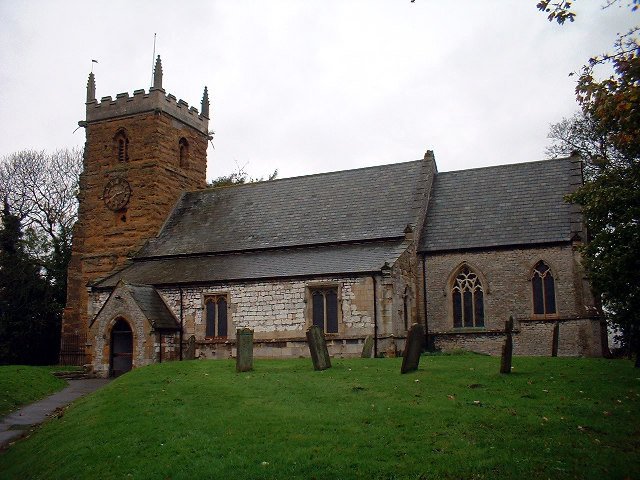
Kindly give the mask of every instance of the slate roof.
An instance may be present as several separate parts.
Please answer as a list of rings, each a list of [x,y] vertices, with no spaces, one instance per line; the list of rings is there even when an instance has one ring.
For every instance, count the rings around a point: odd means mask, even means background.
[[[179,326],[177,320],[162,299],[156,290],[152,286],[146,285],[135,285],[125,284],[124,286],[129,292],[144,314],[154,329],[159,329],[178,330]]]
[[[150,241],[140,253],[138,258],[217,253],[371,240],[400,237],[408,223],[416,224],[416,194],[425,183],[423,166],[424,160],[314,175],[187,193],[180,199],[158,236]]]
[[[575,208],[564,202],[563,197],[581,183],[579,158],[569,158],[440,173],[435,176],[431,198],[419,245],[419,252],[433,252],[488,247],[526,245],[570,241],[575,224]]]
[[[197,256],[146,259],[134,262],[132,265],[95,285],[99,287],[113,287],[121,280],[134,283],[152,284],[157,286],[190,283],[199,283],[268,278],[361,273],[379,271],[386,261],[391,265],[407,247],[405,240],[394,240],[360,243],[258,251]]]
[[[117,301],[121,298],[118,292],[124,292],[128,293],[139,308],[151,326],[155,330],[180,330],[178,321],[174,315],[169,309],[153,286],[147,285],[135,285],[124,282],[117,282],[110,287],[117,287],[111,293],[108,299],[102,306],[100,310],[93,318],[91,322],[90,327],[94,324],[106,307],[113,301]]]

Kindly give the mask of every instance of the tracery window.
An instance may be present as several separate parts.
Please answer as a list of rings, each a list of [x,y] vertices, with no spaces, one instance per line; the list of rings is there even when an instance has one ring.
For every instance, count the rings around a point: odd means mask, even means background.
[[[118,162],[125,162],[129,161],[128,150],[129,140],[124,130],[119,130],[116,134],[114,138],[116,153],[117,158]]]
[[[453,312],[454,328],[473,327],[484,327],[484,297],[482,285],[477,275],[468,266],[463,266],[453,281],[452,292]]]
[[[226,338],[228,334],[228,329],[227,308],[228,304],[226,295],[213,295],[205,297],[206,325],[206,331],[205,336],[208,338]]]
[[[326,333],[338,333],[338,296],[336,287],[330,287],[332,288],[316,289],[312,290],[312,316],[313,324],[318,326]]]
[[[188,168],[189,154],[189,146],[187,141],[184,137],[179,140],[179,161],[180,167],[184,168]]]
[[[555,281],[549,266],[542,261],[539,261],[534,268],[532,279],[533,299],[534,314],[539,315],[549,315],[556,314]]]

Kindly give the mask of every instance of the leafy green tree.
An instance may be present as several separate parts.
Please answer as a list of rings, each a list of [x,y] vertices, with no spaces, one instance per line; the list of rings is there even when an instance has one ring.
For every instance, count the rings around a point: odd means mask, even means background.
[[[581,205],[590,240],[583,248],[583,262],[593,287],[601,296],[602,303],[610,321],[622,331],[622,339],[631,352],[636,352],[636,367],[640,365],[640,44],[637,27],[624,34],[617,36],[613,53],[592,57],[579,74],[576,89],[576,96],[583,115],[552,128],[552,137],[561,137],[565,132],[569,141],[559,142],[566,146],[574,140],[587,163],[585,184],[568,197],[569,201]],[[565,19],[574,20],[576,14],[570,11],[571,3],[566,1],[554,3],[544,1],[538,3],[538,8],[550,12],[549,20],[563,24]],[[594,70],[601,65],[610,66],[614,72],[609,78],[599,79]],[[634,0],[629,6],[633,12],[638,9],[638,0]],[[618,2],[610,0],[603,8]]]

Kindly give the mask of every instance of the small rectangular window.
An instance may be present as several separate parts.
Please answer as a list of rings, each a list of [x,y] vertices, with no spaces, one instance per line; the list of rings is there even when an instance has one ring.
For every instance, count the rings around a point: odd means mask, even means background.
[[[206,325],[205,336],[208,338],[226,338],[228,334],[228,329],[227,306],[228,304],[226,295],[213,295],[205,297],[205,309]]]
[[[314,289],[312,292],[312,324],[318,326],[326,333],[338,333],[339,329],[338,324],[338,302],[337,287],[322,289]]]

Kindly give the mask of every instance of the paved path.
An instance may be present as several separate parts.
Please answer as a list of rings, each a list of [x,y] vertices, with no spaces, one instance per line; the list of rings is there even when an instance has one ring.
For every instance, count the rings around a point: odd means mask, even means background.
[[[57,408],[63,407],[71,403],[78,398],[94,391],[102,387],[111,381],[111,379],[82,379],[68,381],[69,385],[60,391],[35,403],[26,406],[2,418],[0,424],[0,448],[6,447],[11,442],[23,436],[30,426],[40,424],[55,413]]]

